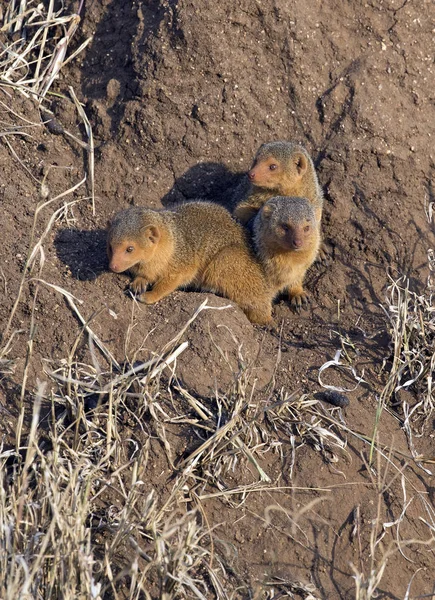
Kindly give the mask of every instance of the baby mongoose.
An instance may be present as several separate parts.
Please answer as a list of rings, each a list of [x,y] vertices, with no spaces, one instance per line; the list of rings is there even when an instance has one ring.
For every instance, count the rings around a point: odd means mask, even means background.
[[[236,205],[232,213],[241,223],[246,224],[254,217],[266,201],[275,196],[302,197],[306,198],[313,208],[320,233],[323,204],[323,195],[311,157],[303,146],[288,141],[276,141],[264,144],[258,149],[251,168],[248,173],[248,181],[242,182],[236,190],[232,203]],[[327,247],[321,243],[319,258],[325,261],[327,254]]]
[[[133,277],[130,287],[144,303],[153,304],[180,287],[191,286],[203,290],[221,294],[237,303],[253,323],[264,324],[271,322],[272,294],[267,286],[262,268],[249,245],[244,228],[236,222],[225,208],[216,204],[199,201],[182,204],[170,210],[154,210],[143,207],[132,207],[117,214],[109,227],[107,245],[110,270],[119,273],[129,270]],[[152,288],[146,291],[150,283]]]
[[[256,251],[265,272],[267,283],[271,290],[273,296],[284,291],[288,291],[290,302],[295,311],[300,312],[302,305],[308,303],[309,299],[303,288],[303,280],[306,272],[316,259],[320,243],[320,237],[317,222],[313,208],[306,198],[277,196],[271,199],[264,204],[255,218],[253,224],[253,234]]]

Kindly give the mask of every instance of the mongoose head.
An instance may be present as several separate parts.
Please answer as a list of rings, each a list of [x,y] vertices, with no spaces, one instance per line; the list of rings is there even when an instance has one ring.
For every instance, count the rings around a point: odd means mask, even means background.
[[[152,210],[140,207],[133,207],[120,212],[115,216],[109,228],[107,240],[107,252],[109,260],[109,268],[116,273],[124,272],[140,262],[145,263],[152,260],[158,247],[161,236],[159,213]]]
[[[255,218],[254,225],[254,236],[257,244],[278,250],[301,252],[312,247],[313,241],[318,234],[315,215],[312,207],[307,199],[298,197],[277,196],[265,203]]]
[[[280,141],[263,144],[258,150],[248,175],[251,182],[260,188],[273,189],[285,194],[292,193],[297,194],[298,186],[309,169],[312,164],[310,156],[304,147],[290,142]]]

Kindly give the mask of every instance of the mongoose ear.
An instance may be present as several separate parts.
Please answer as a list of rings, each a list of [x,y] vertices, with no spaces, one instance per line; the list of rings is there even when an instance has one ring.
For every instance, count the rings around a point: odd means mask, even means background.
[[[304,154],[300,153],[299,153],[295,155],[295,158],[296,168],[299,175],[302,176],[304,175],[308,168],[308,162],[307,158]]]
[[[256,160],[257,160],[258,156],[266,145],[266,143],[264,143],[260,145],[260,146],[257,150],[255,154],[254,160],[254,164]]]
[[[262,209],[262,213],[263,217],[268,219],[271,215],[272,214],[274,209],[274,205],[269,203],[268,203],[264,205]]]
[[[158,227],[156,226],[151,225],[146,228],[145,233],[146,238],[152,243],[155,244],[158,242],[161,236],[160,232]]]

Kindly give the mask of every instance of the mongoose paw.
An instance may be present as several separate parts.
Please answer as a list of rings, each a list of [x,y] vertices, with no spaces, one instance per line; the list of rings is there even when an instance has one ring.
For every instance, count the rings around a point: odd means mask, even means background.
[[[277,322],[273,319],[271,319],[265,326],[266,330],[270,333],[274,335],[279,335],[280,333],[280,327]]]
[[[262,326],[265,326],[267,329],[275,325],[275,323],[271,316],[264,316],[262,317],[258,317],[254,320],[251,320],[252,323]]]
[[[310,297],[304,292],[300,292],[302,293],[291,296],[290,303],[291,308],[299,315],[302,309],[302,308],[306,308],[309,304],[310,302]]]
[[[331,258],[329,249],[326,244],[322,242],[319,248],[319,250],[316,259],[316,263],[320,264],[321,265],[328,265],[330,262],[330,258]]]
[[[269,310],[249,308],[244,308],[245,313],[248,318],[251,322],[251,323],[263,326],[266,326],[274,322],[273,320],[270,309]]]
[[[141,277],[136,277],[130,284],[129,288],[134,294],[139,295],[144,294],[146,291],[148,286],[148,282],[145,278]]]
[[[152,290],[148,292],[142,293],[138,298],[140,302],[147,304],[153,304],[157,302],[160,298],[155,295]]]

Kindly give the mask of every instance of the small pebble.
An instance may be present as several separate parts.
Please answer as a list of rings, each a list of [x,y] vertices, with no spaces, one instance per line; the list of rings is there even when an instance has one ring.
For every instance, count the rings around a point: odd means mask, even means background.
[[[321,398],[325,401],[333,405],[338,407],[343,408],[348,406],[350,402],[348,397],[341,393],[336,391],[330,390],[326,390],[328,391],[322,392]]]
[[[45,125],[49,132],[55,135],[60,135],[64,133],[64,129],[62,125],[49,113],[45,111],[41,111],[41,116],[43,120]]]

